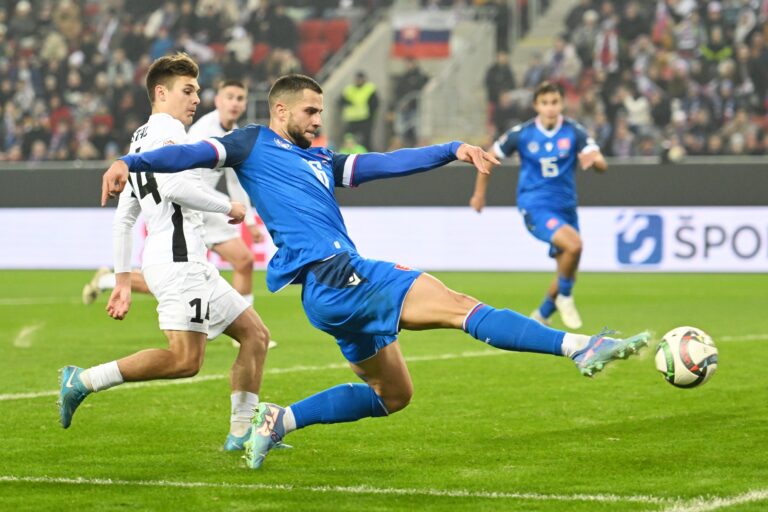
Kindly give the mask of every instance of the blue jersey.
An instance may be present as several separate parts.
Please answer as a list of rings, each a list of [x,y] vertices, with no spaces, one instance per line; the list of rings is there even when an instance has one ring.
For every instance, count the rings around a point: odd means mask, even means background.
[[[511,156],[517,150],[521,163],[517,194],[518,207],[525,209],[546,206],[550,207],[575,208],[577,204],[577,197],[575,185],[575,171],[578,163],[577,154],[585,150],[589,151],[600,149],[581,125],[570,119],[561,117],[556,126],[551,130],[546,130],[535,118],[510,129],[495,142],[493,148],[498,157],[503,158]]]
[[[268,229],[278,250],[268,265],[267,286],[273,292],[297,280],[307,264],[325,259],[342,252],[357,252],[347,232],[334,192],[336,186],[352,187],[371,180],[405,175],[428,170],[445,164],[456,159],[455,154],[461,143],[457,142],[416,149],[406,149],[383,154],[373,153],[358,155],[337,154],[325,148],[300,148],[265,126],[249,125],[225,136],[208,139],[195,144],[170,145],[155,151],[133,154],[122,157],[132,171],[151,169],[155,172],[174,172],[197,167],[232,167]]]

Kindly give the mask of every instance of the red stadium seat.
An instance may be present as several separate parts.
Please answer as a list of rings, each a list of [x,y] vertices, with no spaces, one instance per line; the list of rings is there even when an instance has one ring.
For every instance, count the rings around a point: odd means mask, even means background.
[[[331,52],[334,52],[343,46],[347,39],[349,31],[349,23],[347,19],[341,18],[328,20],[325,25],[325,39],[329,44]]]
[[[329,52],[329,46],[326,42],[320,41],[313,41],[311,42],[301,43],[298,50],[298,56],[301,61],[305,72],[311,75],[315,75],[322,67]]]
[[[268,55],[271,49],[270,45],[263,43],[256,43],[253,47],[251,58],[251,63],[254,65],[261,63]]]
[[[301,23],[299,27],[300,38],[302,42],[320,41],[324,38],[325,21],[320,19],[310,19]]]

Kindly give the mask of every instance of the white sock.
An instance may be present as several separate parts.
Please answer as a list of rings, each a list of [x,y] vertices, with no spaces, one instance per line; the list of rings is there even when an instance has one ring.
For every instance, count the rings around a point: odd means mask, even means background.
[[[283,425],[285,433],[286,434],[296,430],[296,422],[294,414],[291,408],[287,407],[283,416]]]
[[[245,391],[234,391],[231,395],[231,408],[230,433],[235,436],[239,437],[243,436],[251,425],[251,420],[254,415],[254,410],[257,406],[259,402],[259,398],[257,394]]]
[[[562,354],[567,357],[572,357],[576,353],[584,348],[590,340],[591,336],[568,333],[566,333],[562,345]]]
[[[254,302],[253,294],[243,294],[242,296],[246,301],[250,305],[252,306]]]
[[[80,378],[85,386],[89,389],[95,392],[110,388],[123,383],[124,380],[120,372],[116,361],[110,362],[86,369],[81,373]]]
[[[116,277],[114,273],[109,273],[100,277],[98,282],[98,286],[100,290],[110,289],[114,289],[116,285]]]

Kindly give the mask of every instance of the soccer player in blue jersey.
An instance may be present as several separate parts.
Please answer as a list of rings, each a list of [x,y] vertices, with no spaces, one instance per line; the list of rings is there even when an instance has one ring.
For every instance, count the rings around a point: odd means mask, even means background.
[[[333,191],[335,186],[354,187],[376,179],[401,176],[434,169],[455,160],[470,162],[483,174],[498,160],[480,148],[457,142],[379,154],[346,155],[310,146],[322,123],[323,99],[321,87],[309,77],[291,74],[278,79],[269,92],[270,126],[248,125],[229,134],[192,144],[169,146],[158,150],[128,155],[116,161],[103,176],[102,203],[123,188],[129,172],[174,172],[190,168],[232,166],[264,221],[278,249],[268,266],[267,285],[273,293],[291,284],[301,284],[303,309],[312,324],[335,338],[346,360],[364,383],[340,384],[285,407],[266,403],[259,404],[246,447],[248,466],[259,468],[268,452],[292,431],[318,423],[338,423],[391,414],[407,407],[412,395],[412,382],[396,337],[401,329],[419,330],[441,328],[461,329],[482,342],[504,350],[544,353],[572,358],[582,374],[591,376],[609,362],[629,355],[648,343],[649,334],[643,333],[624,340],[606,337],[604,333],[591,337],[554,330],[508,309],[496,309],[466,295],[451,290],[433,276],[404,266],[360,257],[347,231]]]
[[[544,300],[530,317],[548,326],[552,315],[558,309],[564,325],[570,329],[578,329],[583,325],[572,294],[582,249],[582,240],[579,234],[575,172],[577,161],[583,169],[593,168],[599,172],[607,171],[607,164],[597,145],[580,124],[562,116],[563,94],[559,86],[550,82],[542,82],[534,91],[533,104],[538,116],[510,129],[495,142],[492,150],[498,158],[506,158],[517,152],[520,158],[520,172],[517,195],[517,203],[527,228],[534,237],[550,244],[549,256],[556,258],[557,276],[551,284]],[[489,176],[478,172],[474,193],[469,204],[479,213],[485,205],[485,197]]]

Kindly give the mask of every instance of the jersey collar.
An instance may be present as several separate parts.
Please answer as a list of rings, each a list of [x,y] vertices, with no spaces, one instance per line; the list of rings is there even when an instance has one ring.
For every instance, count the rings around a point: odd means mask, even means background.
[[[546,136],[551,138],[559,131],[562,126],[563,122],[563,115],[559,115],[556,123],[552,130],[548,130],[543,126],[538,115],[535,119],[536,128]]]

